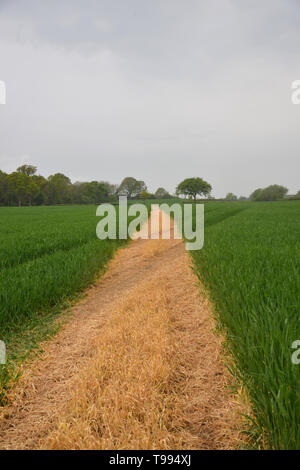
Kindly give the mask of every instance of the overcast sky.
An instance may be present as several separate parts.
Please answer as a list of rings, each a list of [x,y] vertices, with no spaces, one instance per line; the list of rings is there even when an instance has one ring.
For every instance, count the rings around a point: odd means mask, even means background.
[[[213,196],[224,196],[229,190],[238,195],[249,195],[253,189],[275,183],[286,185],[292,194],[300,189],[300,106],[291,104],[291,82],[300,78],[300,0],[4,0],[0,0],[0,80],[6,81],[7,105],[0,105],[0,169],[9,172],[25,162],[36,165],[40,173],[46,176],[61,171],[74,181],[103,180],[118,183],[126,176],[132,176],[145,181],[152,192],[162,185],[171,192],[184,177],[201,176],[213,186]]]

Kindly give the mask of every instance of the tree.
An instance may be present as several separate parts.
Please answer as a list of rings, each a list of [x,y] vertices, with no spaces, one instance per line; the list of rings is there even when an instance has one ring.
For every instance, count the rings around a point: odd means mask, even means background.
[[[134,197],[138,195],[143,191],[147,191],[147,187],[144,181],[139,181],[132,177],[128,177],[124,178],[118,189],[118,194],[126,196],[130,198]]]
[[[27,176],[32,176],[36,173],[37,169],[37,167],[32,165],[25,164],[17,168],[17,172],[20,173],[21,173]]]
[[[283,186],[279,185],[274,184],[276,185],[271,185],[263,189],[260,188],[255,190],[250,196],[251,201],[274,201],[283,199],[286,195],[289,189]]]
[[[160,187],[159,187],[155,193],[155,197],[160,199],[161,198],[169,198],[170,196],[170,195],[164,188]]]
[[[13,172],[8,176],[10,191],[17,200],[19,206],[25,203],[29,203],[31,206],[31,201],[34,196],[38,193],[38,188],[37,184],[33,181],[31,177],[23,173],[19,172]]]
[[[141,199],[149,199],[153,197],[152,194],[146,191],[141,191],[141,193],[139,195]]]
[[[8,175],[0,170],[0,204],[7,204],[8,202],[8,190],[9,184]]]
[[[101,181],[100,183],[105,185],[107,189],[108,193],[108,196],[109,200],[113,200],[116,199],[118,187],[118,185],[109,183],[110,182],[105,181]]]
[[[36,174],[37,168],[32,165],[25,164],[18,167],[16,171],[9,175],[0,170],[0,205],[14,205],[33,204],[37,205],[46,204],[63,204],[67,203],[88,204],[97,204],[108,201],[117,199],[117,194],[118,186],[105,181],[77,182],[73,184],[67,176],[61,173],[57,173],[46,178],[41,175]],[[145,183],[132,178],[134,183],[132,188],[130,188],[130,197],[136,196],[147,189]],[[124,188],[127,189],[124,181]]]
[[[124,178],[120,185],[118,189],[118,194],[121,195],[126,196],[129,198],[131,197],[133,193],[136,186],[136,179],[132,177],[127,177],[125,178]]]
[[[259,200],[260,197],[262,193],[263,189],[259,188],[258,188],[252,192],[250,196],[250,200],[252,201],[256,201]]]
[[[184,180],[177,186],[176,190],[176,194],[178,195],[182,194],[186,196],[191,196],[195,201],[197,196],[197,195],[208,196],[212,190],[212,186],[201,178],[197,177],[193,178],[189,178]]]
[[[72,183],[68,177],[61,173],[57,173],[48,177],[48,182],[47,191],[48,201],[52,204],[60,204],[68,202],[71,202],[71,192],[70,188]]]
[[[147,187],[144,181],[140,180],[138,182],[137,180],[136,186],[134,190],[134,194],[132,195],[136,195],[136,196],[140,194],[140,193],[144,191],[145,192],[147,191]]]
[[[283,186],[279,185],[274,185],[268,186],[268,187],[264,189],[262,194],[261,197],[263,197],[263,200],[270,201],[274,201],[283,199],[286,195],[289,189]]]
[[[235,201],[237,200],[237,196],[235,195],[231,192],[229,192],[228,194],[227,192],[226,199],[225,197],[226,201]]]
[[[31,177],[33,181],[34,181],[38,188],[38,191],[36,195],[34,195],[33,199],[33,203],[39,205],[43,204],[47,202],[46,187],[47,189],[48,182],[46,178],[40,175],[35,175],[35,174]]]
[[[90,204],[99,204],[108,200],[109,196],[109,190],[106,183],[102,183],[95,181],[89,182],[81,183],[79,187],[80,189],[80,202]]]

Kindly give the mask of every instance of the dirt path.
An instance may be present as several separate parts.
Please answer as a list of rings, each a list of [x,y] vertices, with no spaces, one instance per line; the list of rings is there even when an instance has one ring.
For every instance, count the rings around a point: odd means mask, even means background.
[[[84,439],[80,443],[59,444],[57,437],[49,440],[49,435],[55,434],[78,379],[97,353],[97,340],[109,326],[112,316],[121,303],[134,296],[144,295],[151,285],[152,292],[160,292],[164,300],[164,311],[171,320],[169,341],[176,341],[175,349],[184,359],[184,363],[176,363],[176,376],[173,380],[177,387],[182,415],[173,439],[165,446],[200,449],[221,449],[234,448],[238,445],[240,421],[238,417],[239,406],[230,395],[227,386],[231,382],[222,362],[221,339],[213,333],[214,326],[209,305],[190,266],[190,259],[181,240],[139,240],[130,243],[128,247],[120,250],[111,262],[108,270],[102,278],[72,310],[72,317],[55,338],[44,345],[44,353],[24,374],[11,395],[11,404],[0,412],[0,449],[66,448],[91,447]],[[139,443],[134,441],[127,443],[127,448],[158,447],[165,448],[162,439],[155,444],[145,444],[145,439]],[[176,445],[176,436],[180,427],[181,437]]]

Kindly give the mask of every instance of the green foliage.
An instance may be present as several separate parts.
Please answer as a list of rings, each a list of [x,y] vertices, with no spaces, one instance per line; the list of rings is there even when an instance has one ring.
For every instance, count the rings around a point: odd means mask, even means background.
[[[9,184],[8,175],[0,170],[0,205],[4,205],[8,203],[8,198]]]
[[[108,183],[102,182],[93,181],[89,183],[85,182],[86,183],[75,183],[72,188],[72,192],[71,199],[76,203],[95,204],[99,204],[103,202],[109,201],[111,198],[110,186]]]
[[[251,201],[276,201],[284,198],[289,190],[286,187],[278,185],[272,185],[262,189],[260,188],[255,190],[250,196]]]
[[[261,195],[263,191],[263,189],[259,188],[255,190],[251,193],[250,198],[251,201],[256,201],[260,200]]]
[[[96,211],[94,206],[74,206],[70,207],[50,207],[0,208],[0,339],[6,341],[9,362],[5,370],[0,365],[0,400],[1,390],[14,375],[15,364],[51,332],[55,331],[54,321],[57,314],[69,301],[92,282],[103,270],[117,248],[126,241],[110,240],[100,241],[96,236]]]
[[[208,289],[217,311],[217,317],[221,324],[226,335],[229,348],[234,359],[232,369],[238,380],[245,385],[252,404],[257,435],[261,436],[261,446],[265,443],[271,448],[280,449],[300,449],[300,433],[299,429],[300,415],[300,367],[291,362],[293,340],[300,339],[300,324],[299,320],[300,304],[300,204],[296,201],[281,202],[256,204],[249,202],[238,202],[234,204],[209,202],[205,206],[205,241],[203,249],[197,252],[191,252],[199,277]]]
[[[31,165],[25,164],[17,168],[17,172],[21,173],[27,176],[31,176],[35,175],[36,171],[37,171],[37,167]]]
[[[60,173],[55,174],[48,177],[48,183],[46,191],[48,202],[51,204],[61,204],[65,202],[71,202],[70,194],[71,188],[71,182],[69,178],[64,175]]]
[[[291,360],[293,342],[300,338],[299,312],[300,308],[300,202],[288,201],[256,204],[248,201],[231,203],[210,201],[205,204],[205,240],[203,249],[191,253],[197,274],[209,291],[214,304],[218,321],[226,337],[228,348],[233,358],[231,369],[236,378],[247,390],[252,405],[255,436],[259,436],[258,445],[278,449],[300,449],[300,443],[300,366],[294,365]],[[2,399],[8,382],[17,375],[15,364],[56,328],[55,317],[61,308],[99,275],[114,252],[120,245],[120,241],[98,241],[95,236],[95,207],[85,206],[68,207],[0,208],[0,338],[6,342],[10,361],[7,367],[0,368],[0,382],[3,386]],[[168,205],[179,200],[167,200]],[[145,201],[148,208],[151,201]],[[1,192],[1,176],[0,172],[0,196]]]
[[[10,206],[19,205],[39,205],[78,204],[99,204],[116,198],[116,186],[103,181],[81,182],[77,182],[72,184],[69,178],[61,173],[57,173],[46,178],[36,174],[36,167],[26,164],[16,168],[18,170],[8,175],[0,170],[0,205],[6,205]]]
[[[229,192],[228,194],[227,192],[226,199],[225,197],[226,201],[235,201],[237,200],[237,196],[235,195],[231,192]]]
[[[31,204],[32,199],[38,192],[38,187],[34,180],[29,176],[24,173],[20,172],[12,172],[8,177],[8,192],[12,192],[17,199],[19,207],[25,202]]]
[[[140,198],[143,199],[149,199],[153,197],[152,194],[146,191],[142,191],[139,195]]]
[[[186,196],[190,196],[194,199],[196,199],[197,195],[201,195],[206,196],[211,192],[212,188],[210,184],[205,181],[201,178],[197,177],[198,178],[189,178],[184,180],[177,186],[176,190],[176,194],[178,195],[182,194]]]
[[[147,191],[147,187],[144,181],[139,181],[132,177],[128,177],[124,178],[118,189],[118,194],[121,195],[129,197],[127,198],[132,198],[136,197],[142,192],[143,192]]]
[[[159,199],[164,198],[170,198],[170,194],[162,187],[159,187],[155,193],[154,196]]]

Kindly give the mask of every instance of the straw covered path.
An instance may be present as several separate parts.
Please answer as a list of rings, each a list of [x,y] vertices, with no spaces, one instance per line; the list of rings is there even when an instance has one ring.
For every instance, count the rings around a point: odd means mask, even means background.
[[[0,411],[0,449],[226,449],[238,447],[240,440],[240,406],[230,394],[230,378],[223,363],[221,339],[214,331],[214,323],[209,303],[191,267],[191,262],[182,240],[166,240],[139,240],[130,242],[127,247],[118,251],[104,275],[95,286],[87,290],[86,295],[72,310],[70,319],[53,339],[43,344],[43,354],[24,370],[23,375],[9,395],[10,403]]]

